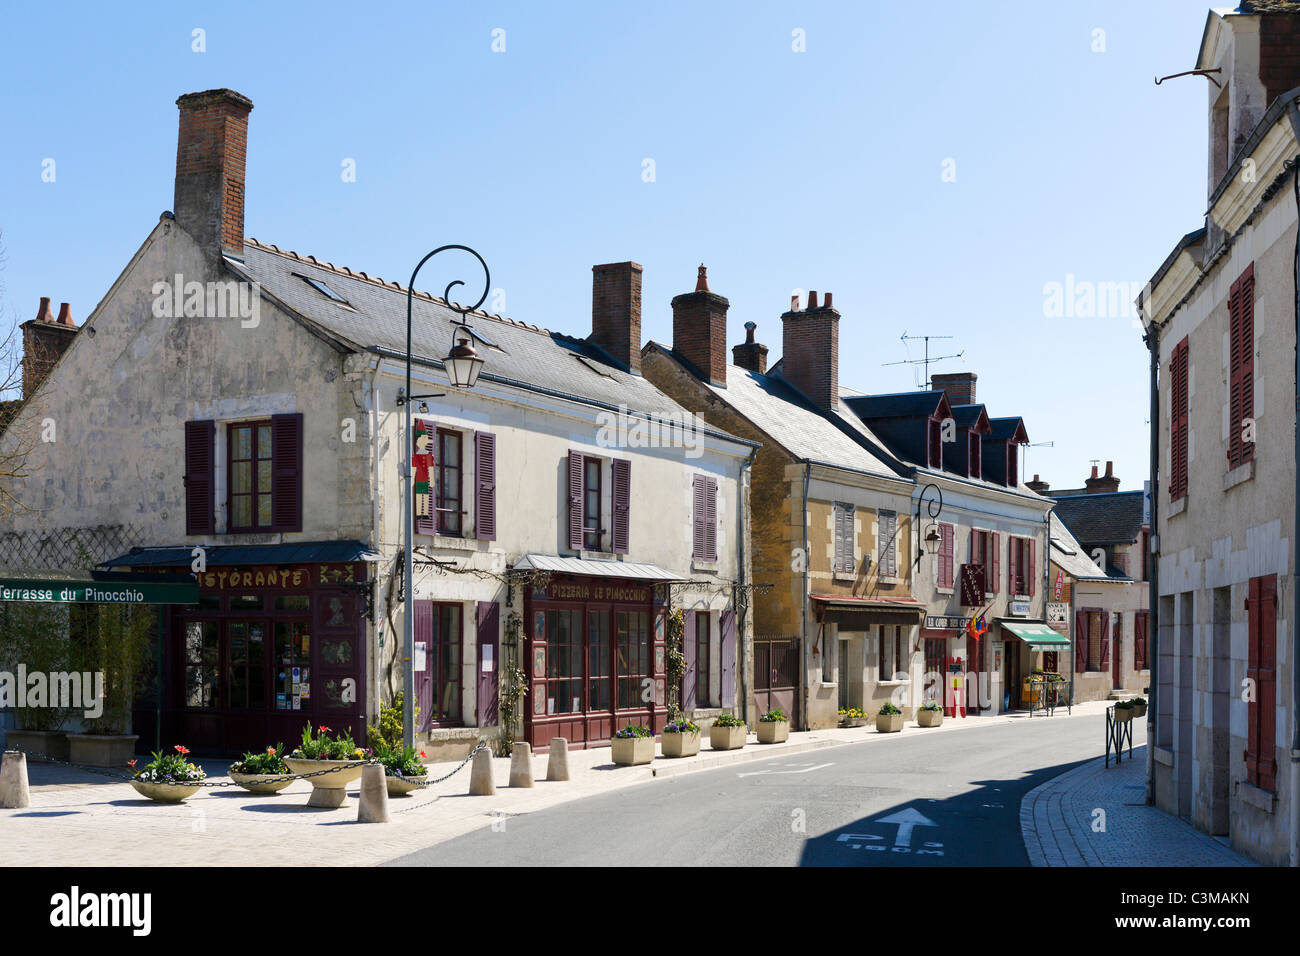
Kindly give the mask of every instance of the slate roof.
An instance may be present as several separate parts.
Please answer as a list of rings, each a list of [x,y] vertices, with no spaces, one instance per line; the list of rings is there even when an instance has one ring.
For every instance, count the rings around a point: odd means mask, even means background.
[[[1087,551],[1076,539],[1056,514],[1052,513],[1050,517],[1051,559],[1069,575],[1078,580],[1104,580],[1109,576],[1092,560]]]
[[[1063,497],[1058,499],[1055,512],[1078,540],[1087,548],[1130,543],[1138,540],[1143,524],[1143,490],[1117,492]]]
[[[354,540],[298,542],[275,545],[244,545],[214,546],[206,548],[206,562],[212,566],[274,565],[374,561],[380,556],[361,542]],[[171,547],[134,547],[127,553],[101,563],[101,567],[189,567],[193,561],[193,550],[190,546]]]
[[[485,362],[480,380],[522,387],[601,407],[619,408],[680,421],[684,409],[646,379],[620,368],[602,349],[583,340],[480,310],[468,314],[479,340],[475,345]],[[406,287],[246,238],[244,263],[227,257],[227,266],[261,284],[262,290],[303,317],[312,326],[353,350],[379,349],[406,355]],[[456,312],[441,298],[415,290],[412,350],[417,362],[438,367],[450,347]],[[344,300],[341,304],[300,277],[313,278]]]
[[[984,441],[1004,441],[1013,438],[1018,430],[1024,430],[1023,419],[1020,417],[1008,417],[1006,418],[990,418],[991,432],[984,437]]]
[[[864,420],[906,417],[928,417],[936,414],[945,395],[941,390],[919,391],[873,395],[857,395],[846,400],[853,411]]]
[[[962,428],[970,427],[976,424],[982,415],[987,422],[987,413],[984,404],[973,404],[969,405],[955,405],[951,407],[954,420],[957,427]]]

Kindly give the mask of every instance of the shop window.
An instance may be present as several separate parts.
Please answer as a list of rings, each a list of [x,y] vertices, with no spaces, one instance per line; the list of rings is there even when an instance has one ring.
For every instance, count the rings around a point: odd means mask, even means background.
[[[324,665],[336,667],[345,667],[351,665],[354,659],[353,642],[350,637],[327,637],[321,639],[321,660]]]
[[[300,710],[310,706],[310,680],[311,651],[309,627],[305,622],[276,621],[274,625],[274,645],[276,710]]]
[[[610,638],[610,611],[588,611],[588,655],[589,661],[588,678],[588,711],[607,711],[611,709]]]
[[[437,434],[437,451],[435,456],[437,533],[449,536],[462,536],[463,482],[462,436],[460,432],[438,429]]]
[[[617,704],[619,709],[643,708],[649,705],[643,695],[647,680],[650,676],[650,641],[649,616],[647,612],[618,611],[615,615],[617,667]]]
[[[228,625],[230,698],[229,707],[235,709],[265,710],[266,706],[266,657],[265,624],[231,620]]]
[[[272,523],[272,432],[271,421],[229,425],[229,530],[233,532],[269,531]]]
[[[219,664],[220,660],[219,621],[190,621],[185,624],[184,669],[184,701],[188,708],[214,708],[218,705]]]
[[[546,701],[546,714],[578,713],[583,711],[582,677],[583,655],[581,624],[582,611],[562,609],[546,611]]]
[[[200,596],[197,608],[201,611],[219,611],[221,608],[221,599],[216,596]]]
[[[276,611],[310,612],[311,607],[311,599],[309,595],[276,595],[274,605]]]
[[[431,721],[445,723],[459,723],[461,702],[461,663],[463,607],[459,604],[435,604],[433,618],[434,632],[429,651],[436,658],[431,662],[434,680],[433,697],[435,712],[430,715]]]
[[[696,706],[701,707],[713,706],[710,691],[711,674],[710,667],[711,646],[710,642],[711,618],[707,612],[696,612],[694,616],[695,630]]]
[[[257,610],[259,611],[264,609],[265,598],[261,595],[234,595],[229,600],[229,604],[230,610]]]

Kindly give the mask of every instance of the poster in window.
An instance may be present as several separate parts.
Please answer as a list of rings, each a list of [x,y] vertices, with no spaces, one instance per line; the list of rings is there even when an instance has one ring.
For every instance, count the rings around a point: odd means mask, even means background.
[[[482,649],[481,673],[491,673],[494,669],[494,664],[493,655],[494,649],[492,644],[483,644]]]
[[[655,648],[655,672],[658,673],[663,671],[665,667],[665,648],[660,646]]]
[[[424,672],[427,668],[427,642],[418,641],[414,643],[414,651],[412,665],[413,671],[418,672]]]
[[[546,677],[546,655],[544,647],[536,647],[534,650],[534,677]]]
[[[544,702],[542,697],[539,693],[534,696],[534,715],[542,715],[544,712]]]

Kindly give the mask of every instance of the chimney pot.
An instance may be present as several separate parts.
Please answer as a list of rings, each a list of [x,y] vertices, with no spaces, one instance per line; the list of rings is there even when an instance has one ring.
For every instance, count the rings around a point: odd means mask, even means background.
[[[1105,477],[1113,477],[1113,462],[1108,460],[1106,463]]]
[[[790,312],[796,312],[800,310],[800,301],[798,295],[791,295],[791,303]]]
[[[40,297],[40,303],[36,320],[40,321],[55,322],[55,318],[50,309],[50,297]]]
[[[818,295],[816,291],[810,291],[808,294],[808,309],[818,309]]]
[[[768,350],[767,346],[756,342],[755,336],[756,330],[756,323],[752,321],[747,321],[744,326],[746,330],[746,339],[744,343],[732,347],[733,363],[737,366],[759,374],[766,374]]]
[[[1095,479],[1099,477],[1097,465],[1093,465],[1091,469],[1091,478]]]
[[[824,298],[823,307],[828,309],[832,307],[832,292],[827,292]]]
[[[61,304],[57,322],[63,325],[76,328],[76,324],[71,315],[69,303],[65,302]]]
[[[697,283],[695,289],[696,292],[709,291],[707,276],[706,266],[702,262],[698,269]]]

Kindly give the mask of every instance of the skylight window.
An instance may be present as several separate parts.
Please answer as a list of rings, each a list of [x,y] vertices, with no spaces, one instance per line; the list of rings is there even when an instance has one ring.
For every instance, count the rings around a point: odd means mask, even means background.
[[[321,280],[305,275],[299,274],[295,274],[314,289],[331,300],[346,307],[351,308],[350,303]]]

